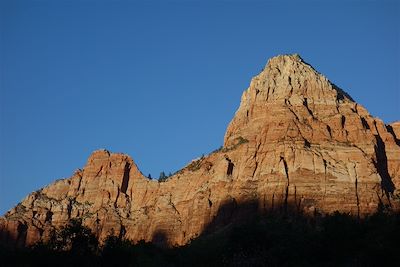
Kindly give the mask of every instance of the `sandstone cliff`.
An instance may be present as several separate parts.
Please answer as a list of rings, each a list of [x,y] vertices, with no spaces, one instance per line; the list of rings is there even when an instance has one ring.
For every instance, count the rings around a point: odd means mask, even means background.
[[[142,240],[181,246],[205,231],[213,231],[222,225],[248,217],[252,214],[277,209],[285,210],[290,208],[312,214],[333,212],[337,210],[359,216],[375,212],[380,205],[399,209],[397,190],[400,186],[400,122],[386,125],[381,120],[370,115],[366,109],[353,101],[351,97],[306,63],[297,55],[285,55],[271,58],[262,72],[253,78],[248,89],[243,94],[240,106],[227,130],[222,149],[192,162],[163,183],[144,177],[130,157],[123,154],[116,154],[103,150],[95,151],[89,158],[86,166],[67,179],[60,180],[27,196],[23,201],[0,218],[0,238],[2,242],[15,242],[19,245],[28,245],[48,237],[52,229],[64,225],[69,219],[79,217],[101,240],[110,234],[122,236],[136,241]]]

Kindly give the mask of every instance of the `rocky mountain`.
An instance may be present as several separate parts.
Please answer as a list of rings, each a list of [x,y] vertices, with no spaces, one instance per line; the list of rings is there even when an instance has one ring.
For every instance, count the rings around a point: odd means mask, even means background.
[[[222,148],[204,157],[194,160],[164,182],[149,179],[143,175],[129,156],[101,150],[95,151],[89,158],[85,167],[76,171],[70,178],[59,180],[48,186],[30,194],[20,203],[0,218],[0,240],[11,244],[28,245],[40,240],[46,240],[53,229],[62,226],[71,218],[80,218],[101,240],[111,234],[137,241],[142,240],[171,245],[182,245],[203,233],[215,231],[234,222],[239,222],[256,214],[277,210],[284,212],[290,209],[312,215],[337,211],[363,216],[374,212],[379,208],[399,209],[400,165],[400,121],[387,126],[379,119],[371,116],[365,108],[358,104],[346,93],[316,71],[298,55],[283,55],[270,59],[262,72],[253,78],[248,89],[243,94],[240,105],[226,132]]]

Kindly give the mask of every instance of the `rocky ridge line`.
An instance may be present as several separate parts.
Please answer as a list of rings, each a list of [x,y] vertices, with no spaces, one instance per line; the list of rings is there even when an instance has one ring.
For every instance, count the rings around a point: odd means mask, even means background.
[[[279,209],[286,210],[290,208],[310,214],[329,213],[337,210],[359,216],[366,216],[384,205],[393,209],[399,209],[398,190],[400,183],[400,121],[386,126],[380,119],[372,117],[365,108],[354,102],[350,96],[312,68],[297,55],[284,55],[271,58],[263,71],[252,79],[249,87],[243,94],[239,108],[229,126],[225,135],[223,149],[196,160],[162,183],[144,177],[129,156],[100,150],[94,152],[83,169],[75,172],[72,177],[58,181],[27,196],[23,201],[0,218],[0,242],[14,242],[21,246],[47,239],[52,229],[62,226],[71,218],[81,218],[101,240],[111,234],[131,239],[135,241],[143,240],[172,245],[182,245],[204,232],[210,232],[253,215]]]

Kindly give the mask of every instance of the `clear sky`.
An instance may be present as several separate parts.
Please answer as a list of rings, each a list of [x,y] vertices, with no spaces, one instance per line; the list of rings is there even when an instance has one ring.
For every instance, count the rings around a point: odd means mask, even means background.
[[[84,1],[60,0],[38,1],[0,0],[0,211],[1,215],[29,193],[59,178],[71,176],[75,169],[82,168],[91,152],[100,148],[130,154],[143,173],[158,177],[161,171],[173,172],[184,166],[192,159],[207,153],[220,146],[227,126],[239,105],[241,94],[247,87],[251,78],[259,72],[271,56],[287,53],[297,53],[371,112],[388,123],[400,119],[400,6],[399,1],[203,1]]]

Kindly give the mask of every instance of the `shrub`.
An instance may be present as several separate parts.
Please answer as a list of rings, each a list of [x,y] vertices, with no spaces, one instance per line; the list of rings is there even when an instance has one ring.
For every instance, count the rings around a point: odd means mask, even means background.
[[[98,240],[88,227],[82,225],[82,220],[78,219],[71,219],[68,224],[57,231],[53,231],[51,235],[50,240],[48,244],[50,249],[58,251],[68,251],[73,254],[82,255],[87,255],[92,254],[97,252],[98,248]]]
[[[188,170],[193,172],[199,170],[201,168],[202,162],[204,158],[204,156],[200,157],[202,158],[193,161],[189,164],[187,168]]]
[[[241,145],[249,142],[249,141],[241,136],[240,136],[235,139],[235,144],[229,147],[226,147],[221,149],[222,152],[227,152],[233,150],[237,148]]]

